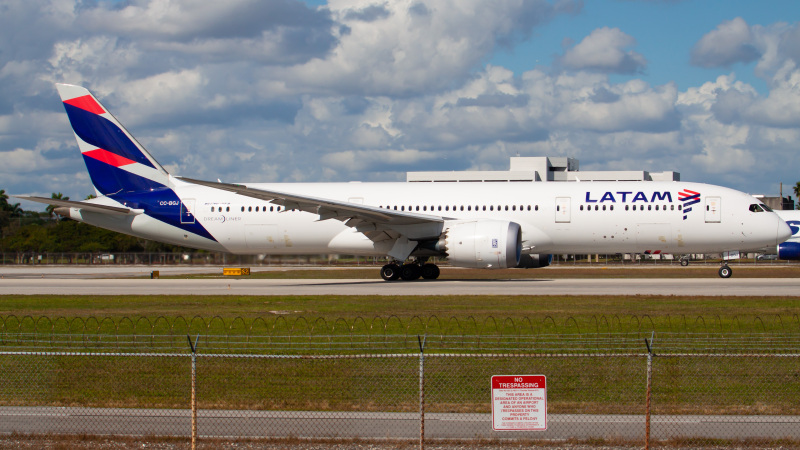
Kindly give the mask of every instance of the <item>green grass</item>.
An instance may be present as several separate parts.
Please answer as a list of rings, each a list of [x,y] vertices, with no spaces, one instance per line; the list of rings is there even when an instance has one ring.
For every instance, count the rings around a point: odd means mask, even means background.
[[[169,334],[177,330],[217,334],[235,334],[274,333],[278,330],[303,334],[403,334],[411,333],[446,334],[504,333],[535,334],[549,331],[576,333],[660,331],[685,332],[777,332],[800,333],[800,298],[760,297],[626,296],[373,296],[282,296],[276,297],[236,296],[38,296],[7,295],[0,297],[0,332],[27,331],[74,333],[88,332]]]

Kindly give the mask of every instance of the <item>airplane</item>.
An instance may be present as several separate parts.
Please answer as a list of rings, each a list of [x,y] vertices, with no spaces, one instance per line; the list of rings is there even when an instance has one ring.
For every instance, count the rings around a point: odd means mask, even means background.
[[[714,253],[745,248],[776,246],[791,236],[790,226],[753,196],[725,187],[699,183],[646,181],[547,183],[535,182],[461,183],[346,182],[338,183],[223,183],[173,176],[152,156],[85,87],[56,84],[97,196],[94,200],[72,201],[30,196],[16,196],[23,199],[57,206],[56,212],[68,218],[142,238],[206,250],[239,254],[347,254],[390,258],[380,271],[383,280],[437,279],[440,267],[428,261],[432,257],[446,257],[451,266],[490,269],[546,267],[554,254],[621,253]],[[718,273],[728,279],[733,272],[723,261]]]
[[[778,245],[771,253],[776,254],[778,259],[785,260],[800,260],[800,210],[775,210],[775,213],[785,221],[790,228],[792,233],[788,240]]]

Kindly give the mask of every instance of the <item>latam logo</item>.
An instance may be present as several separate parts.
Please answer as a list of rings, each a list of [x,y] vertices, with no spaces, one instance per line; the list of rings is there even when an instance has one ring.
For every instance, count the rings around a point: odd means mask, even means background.
[[[610,202],[614,203],[618,202],[625,203],[633,203],[638,202],[651,203],[659,201],[673,202],[671,193],[667,191],[661,192],[655,191],[649,196],[643,192],[624,191],[610,192],[605,192],[599,199],[591,197],[598,195],[588,191],[587,190],[585,199],[586,203],[599,203]]]
[[[692,210],[691,206],[696,204],[700,202],[700,198],[701,194],[691,190],[685,189],[679,193],[679,199],[683,204],[683,220],[687,220],[687,213]]]

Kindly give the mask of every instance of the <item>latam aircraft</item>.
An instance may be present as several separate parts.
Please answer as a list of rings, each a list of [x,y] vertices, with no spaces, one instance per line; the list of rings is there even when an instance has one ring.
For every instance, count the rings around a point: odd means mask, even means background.
[[[221,183],[178,177],[169,174],[86,88],[58,83],[58,89],[98,198],[77,202],[38,197],[20,198],[58,206],[57,213],[78,221],[143,238],[195,248],[239,254],[347,254],[386,257],[391,261],[379,270],[384,280],[436,279],[440,268],[427,261],[432,257],[446,257],[451,266],[492,269],[545,267],[555,254],[620,253],[710,253],[778,245],[793,234],[785,222],[761,202],[747,194],[719,186],[686,182],[464,183]],[[733,272],[724,262],[718,273],[727,279]]]
[[[779,244],[776,248],[768,249],[777,254],[778,259],[787,260],[800,260],[800,210],[776,210],[775,212],[785,221],[790,228],[793,234],[789,239],[784,242]]]

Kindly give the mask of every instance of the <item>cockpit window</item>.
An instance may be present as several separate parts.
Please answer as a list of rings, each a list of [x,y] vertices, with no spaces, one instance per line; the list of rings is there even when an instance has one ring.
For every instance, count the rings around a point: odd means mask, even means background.
[[[748,209],[752,212],[774,212],[771,208],[764,204],[751,204]]]

